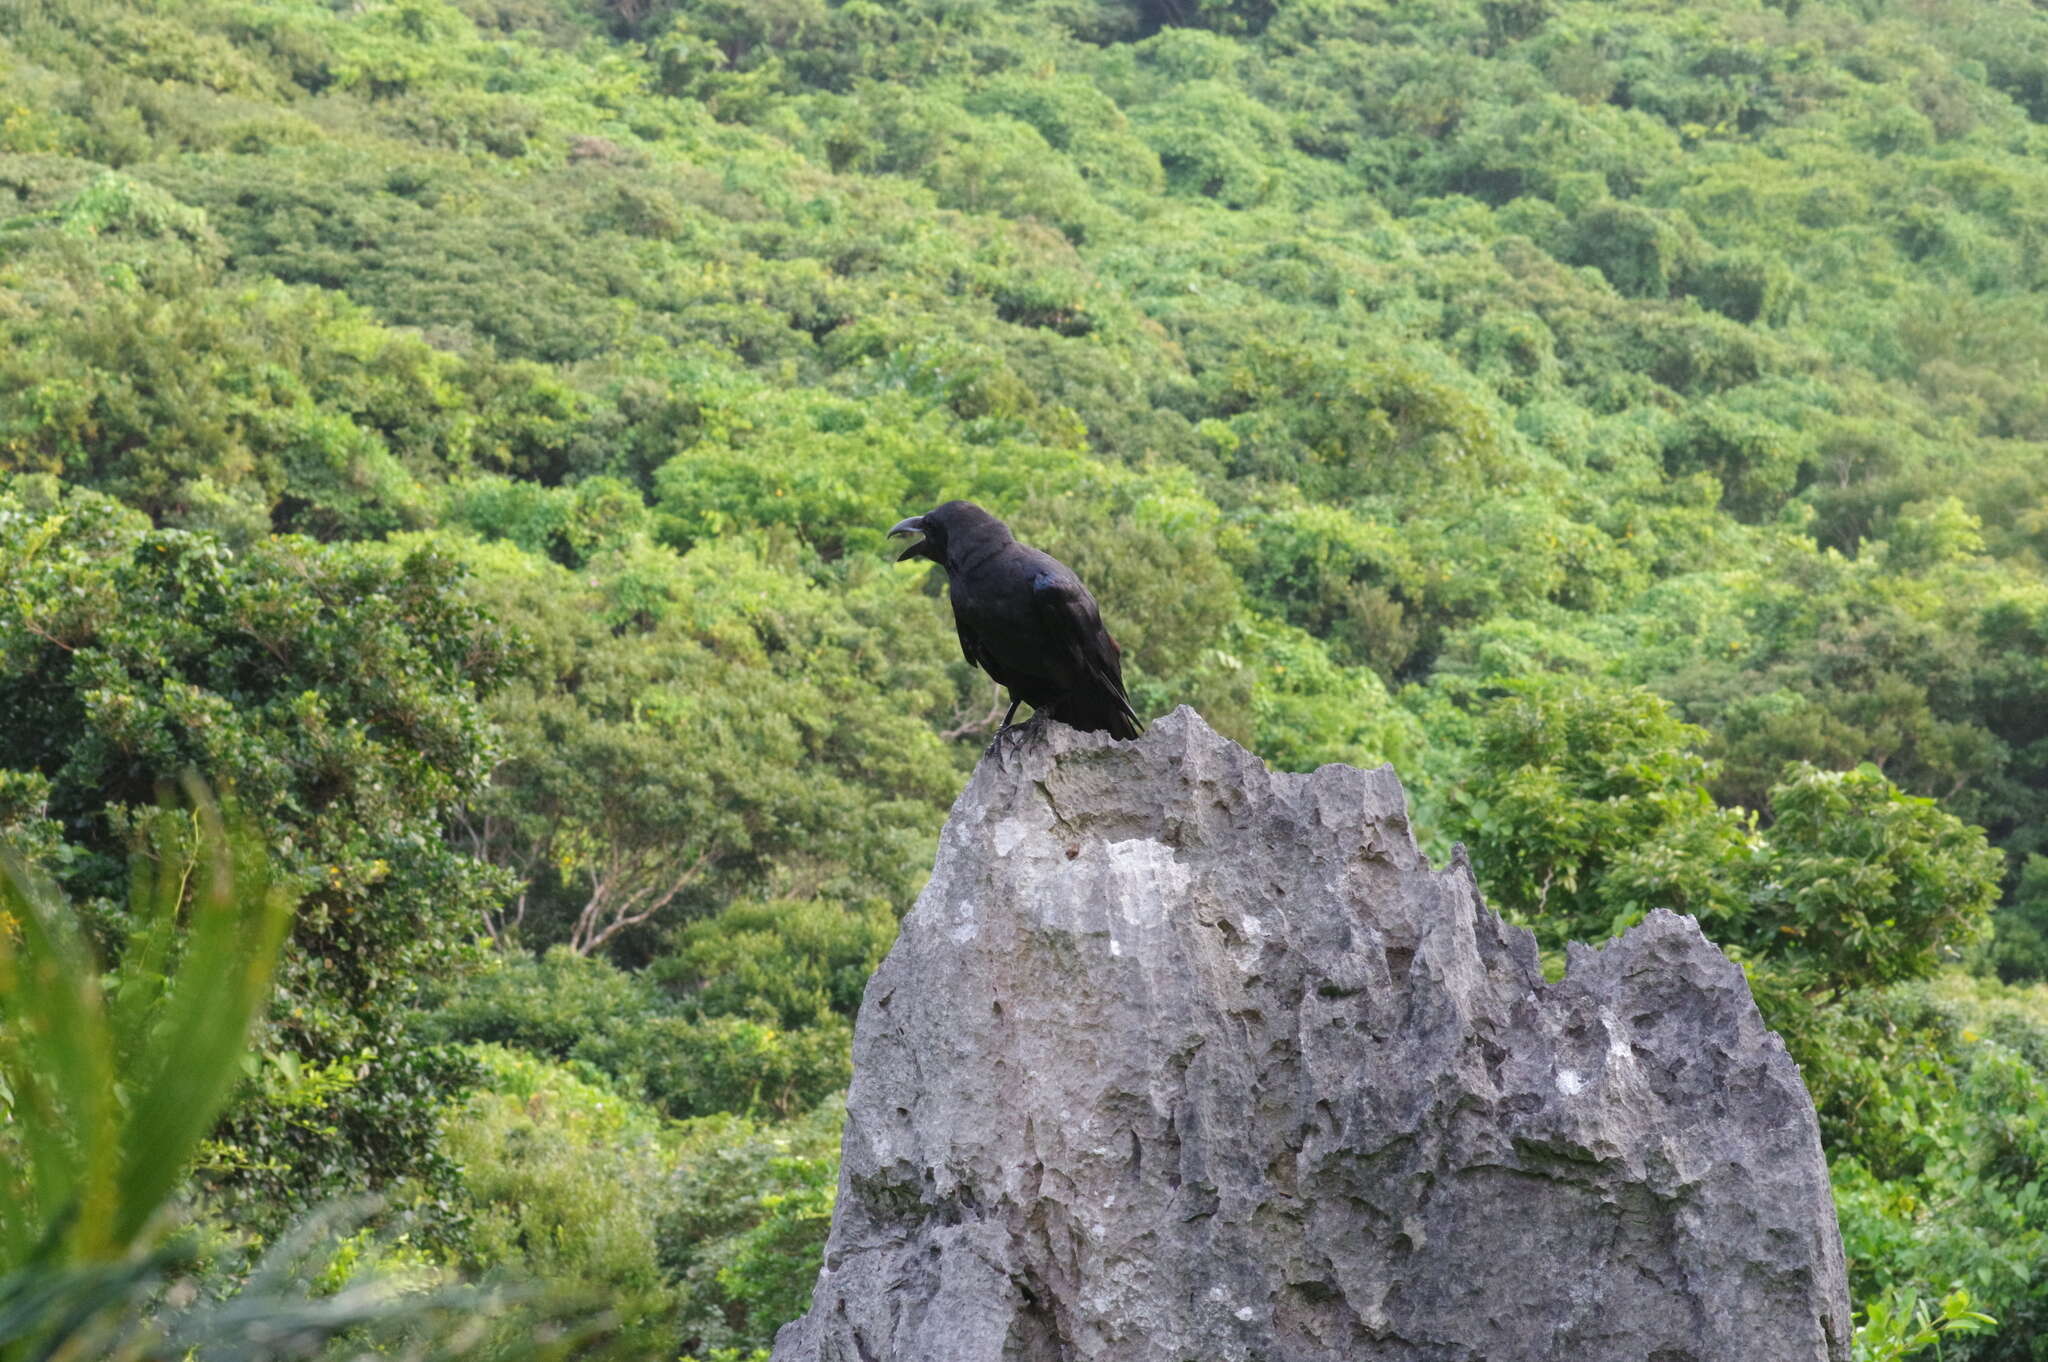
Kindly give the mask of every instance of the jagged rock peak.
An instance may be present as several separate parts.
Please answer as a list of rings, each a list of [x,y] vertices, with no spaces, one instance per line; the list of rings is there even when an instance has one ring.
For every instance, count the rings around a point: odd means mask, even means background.
[[[1565,978],[1545,984],[1532,937],[1486,910],[1463,856],[1437,871],[1418,853],[1392,768],[1276,774],[1183,706],[1134,743],[1042,725],[986,756],[947,821],[933,877],[868,988],[858,1021],[838,1204],[810,1313],[779,1333],[774,1362],[1691,1362],[1838,1362],[1850,1355],[1844,1264],[1813,1108],[1794,1064],[1760,1019],[1741,974],[1687,918],[1660,911],[1603,950],[1573,950]]]

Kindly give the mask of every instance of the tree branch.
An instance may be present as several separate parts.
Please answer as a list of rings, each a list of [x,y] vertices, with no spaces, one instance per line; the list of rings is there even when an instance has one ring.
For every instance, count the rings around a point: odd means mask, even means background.
[[[650,920],[715,863],[718,855],[708,846],[661,887],[661,881],[640,885],[607,906],[606,900],[622,878],[628,878],[639,861],[641,873],[646,873],[645,862],[654,859],[652,852],[635,853],[615,852],[607,874],[593,882],[593,893],[581,911],[569,942],[572,950],[579,956],[588,956],[623,930]]]
[[[977,719],[967,718],[955,727],[941,731],[940,736],[943,740],[950,742],[984,731],[997,722],[1004,712],[1005,707],[1002,700],[1000,686],[992,687],[994,699],[991,707],[986,714]],[[963,715],[956,711],[955,719],[963,719]]]

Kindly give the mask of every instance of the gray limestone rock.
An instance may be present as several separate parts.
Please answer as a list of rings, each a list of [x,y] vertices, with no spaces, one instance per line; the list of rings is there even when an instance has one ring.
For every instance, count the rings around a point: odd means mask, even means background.
[[[810,1313],[779,1333],[774,1362],[1424,1362],[1818,1362],[1850,1355],[1843,1258],[1812,1106],[1795,1066],[1761,1021],[1741,973],[1685,918],[1661,911],[1603,950],[1574,949],[1565,978],[1545,984],[1532,938],[1485,909],[1463,856],[1436,870],[1417,851],[1393,770],[1277,774],[1182,707],[1132,744],[1047,724],[985,758],[946,824],[933,877],[867,991],[858,1021],[839,1198]]]

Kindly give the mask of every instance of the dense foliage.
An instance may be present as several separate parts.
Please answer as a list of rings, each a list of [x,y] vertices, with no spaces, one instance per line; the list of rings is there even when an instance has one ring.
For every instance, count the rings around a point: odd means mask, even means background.
[[[450,1191],[430,1140],[437,1106],[467,1074],[461,1056],[420,1045],[407,1012],[418,978],[447,970],[465,951],[477,914],[504,898],[506,879],[449,846],[440,835],[440,812],[485,773],[490,739],[474,692],[504,661],[502,632],[451,590],[451,565],[425,549],[402,558],[289,538],[269,538],[232,553],[210,535],[152,529],[146,517],[87,490],[37,504],[53,485],[29,478],[25,496],[0,494],[0,589],[12,626],[0,643],[0,737],[22,770],[13,777],[17,811],[68,888],[83,901],[109,944],[125,927],[129,848],[138,819],[172,777],[202,771],[251,823],[299,906],[259,1052],[265,1065],[208,1158],[251,1222],[269,1227],[338,1193],[423,1176],[423,1196]]]
[[[756,1347],[803,1299],[831,1190],[829,1116],[860,984],[920,882],[948,802],[1002,708],[957,656],[935,582],[883,554],[885,527],[952,495],[980,499],[1082,572],[1106,604],[1141,713],[1186,701],[1277,765],[1396,761],[1434,850],[1465,839],[1494,902],[1554,947],[1678,906],[1738,955],[1816,1089],[1872,1338],[1961,1284],[2006,1327],[1944,1346],[1977,1359],[2048,1359],[2048,1246],[2040,1238],[2048,883],[2048,14],[2026,3],[1283,0],[152,0],[0,0],[0,831],[63,883],[109,951],[126,938],[125,858],[143,805],[190,767],[237,801],[302,903],[252,1069],[199,1170],[220,1225],[265,1237],[307,1199],[378,1187],[447,1262],[534,1270],[638,1302],[619,1327],[652,1354]]]

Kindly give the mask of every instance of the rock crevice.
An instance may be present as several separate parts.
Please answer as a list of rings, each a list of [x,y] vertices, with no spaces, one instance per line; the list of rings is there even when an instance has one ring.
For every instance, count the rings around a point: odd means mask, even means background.
[[[1392,769],[1276,774],[1183,707],[1133,743],[1047,725],[987,756],[947,822],[933,876],[867,991],[858,1023],[838,1205],[810,1313],[780,1332],[774,1362],[1506,1362],[1560,1358],[1704,1362],[1847,1359],[1848,1313],[1841,1250],[1812,1105],[1782,1044],[1763,1027],[1742,975],[1686,918],[1661,911],[1603,950],[1573,949],[1564,979],[1545,984],[1532,937],[1486,910],[1462,856],[1435,870],[1417,850]]]

